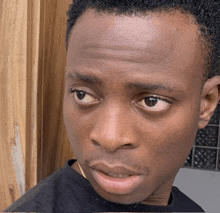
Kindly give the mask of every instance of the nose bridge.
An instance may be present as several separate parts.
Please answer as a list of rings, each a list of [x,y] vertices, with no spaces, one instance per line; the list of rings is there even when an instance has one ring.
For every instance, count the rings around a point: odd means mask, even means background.
[[[102,148],[107,150],[109,151],[113,151],[123,146],[127,145],[132,146],[130,145],[134,142],[134,138],[132,132],[132,128],[131,121],[129,121],[129,111],[127,110],[122,106],[118,104],[112,104],[102,110],[98,118],[94,128],[91,133],[91,140],[92,140],[99,144]]]

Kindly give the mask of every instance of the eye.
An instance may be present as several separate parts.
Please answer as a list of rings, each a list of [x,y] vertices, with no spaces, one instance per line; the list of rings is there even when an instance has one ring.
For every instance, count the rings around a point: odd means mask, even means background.
[[[143,99],[139,102],[138,101],[138,105],[145,109],[149,111],[153,111],[157,112],[166,110],[169,107],[171,103],[170,104],[168,100],[161,99],[163,98],[152,96],[148,96],[150,97],[147,97]]]
[[[84,91],[80,90],[76,90],[72,91],[73,94],[75,99],[78,103],[87,104],[92,103],[97,101],[97,99],[93,96]]]

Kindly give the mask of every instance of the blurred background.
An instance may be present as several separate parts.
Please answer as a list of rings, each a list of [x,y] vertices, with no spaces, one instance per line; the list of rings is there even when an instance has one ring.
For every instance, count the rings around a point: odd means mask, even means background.
[[[66,30],[66,23],[68,6],[73,0],[0,0],[0,211],[6,208],[27,191],[44,178],[51,174],[59,168],[62,167],[66,160],[74,157],[65,132],[62,115],[62,104],[64,85],[64,76],[66,60],[65,38]],[[198,203],[208,212],[218,212],[220,199],[220,133],[219,129],[220,109],[219,105],[214,115],[208,126],[203,130],[199,131],[193,148],[183,168],[181,168],[174,185],[178,186],[181,190]],[[214,69],[219,69],[219,61],[217,61]]]

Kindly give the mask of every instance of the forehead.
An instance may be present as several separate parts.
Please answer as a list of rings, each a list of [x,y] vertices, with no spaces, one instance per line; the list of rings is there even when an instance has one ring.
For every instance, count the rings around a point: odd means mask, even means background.
[[[71,70],[72,66],[76,66],[80,63],[81,59],[95,60],[99,59],[124,62],[123,61],[135,64],[147,65],[147,66],[160,71],[164,68],[172,67],[176,69],[176,75],[190,68],[191,72],[186,75],[198,76],[198,72],[194,69],[200,69],[200,75],[202,74],[204,65],[202,60],[203,56],[201,45],[199,41],[199,28],[194,19],[191,15],[185,14],[179,11],[154,13],[145,14],[147,16],[130,16],[98,13],[93,10],[88,10],[78,19],[73,29],[70,37],[67,58],[67,70]]]
[[[151,38],[147,37],[152,33],[157,36],[160,33],[165,33],[168,29],[170,34],[179,31],[180,34],[184,32],[188,34],[186,30],[189,30],[197,34],[198,27],[195,19],[192,15],[182,12],[178,10],[159,12],[149,12],[144,15],[140,14],[141,15],[115,15],[111,13],[107,13],[97,12],[89,8],[81,17],[79,17],[72,31],[75,31],[76,28],[82,32],[85,36],[82,37],[82,40],[89,33],[91,37],[98,32],[102,36],[103,32],[105,35],[107,31],[111,30],[107,36],[112,36],[112,34],[116,34],[120,35],[129,40],[129,37],[139,34],[139,38],[143,38],[144,40],[143,42],[147,41]],[[124,31],[127,34],[123,34]]]

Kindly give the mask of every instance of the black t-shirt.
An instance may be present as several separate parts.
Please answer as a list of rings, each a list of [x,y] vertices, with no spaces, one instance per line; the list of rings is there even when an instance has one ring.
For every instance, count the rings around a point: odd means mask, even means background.
[[[177,187],[173,187],[169,206],[153,206],[141,204],[136,204],[126,205],[109,202],[98,195],[88,181],[70,167],[76,160],[69,160],[65,165],[65,166],[50,176],[46,178],[36,186],[30,190],[4,211],[13,212],[31,212],[62,213],[69,213],[110,212],[205,212],[202,208],[180,191]]]

